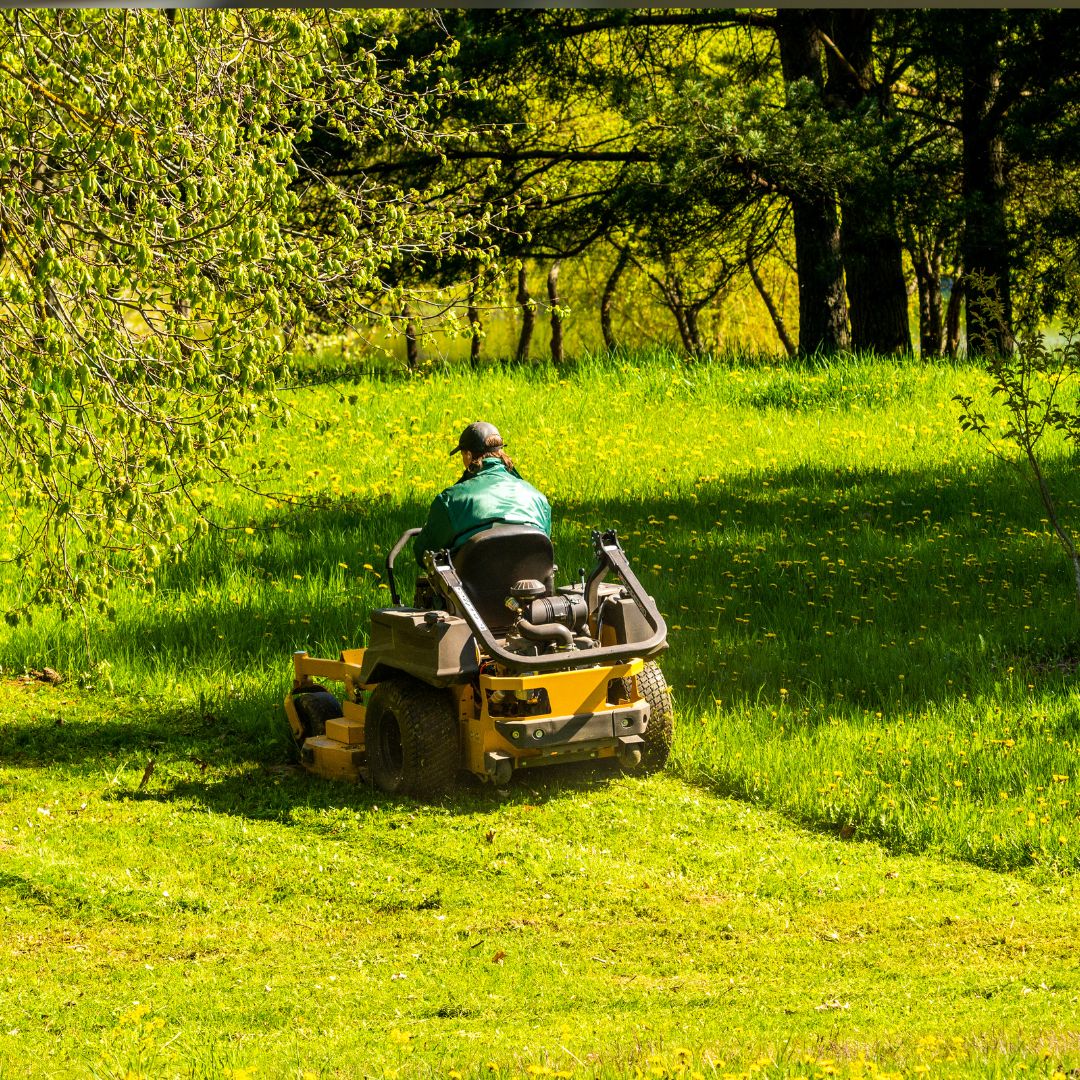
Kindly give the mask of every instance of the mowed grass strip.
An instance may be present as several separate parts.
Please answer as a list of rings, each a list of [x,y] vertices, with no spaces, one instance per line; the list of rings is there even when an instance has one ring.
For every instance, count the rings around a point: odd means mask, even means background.
[[[664,774],[643,780],[585,770],[533,775],[502,799],[478,786],[437,807],[397,802],[369,789],[324,783],[238,747],[231,733],[193,711],[163,712],[152,702],[8,682],[1,685],[3,757],[0,893],[4,970],[0,978],[0,1058],[5,1076],[636,1076],[735,1076],[986,1075],[1069,1071],[1078,1061],[1080,967],[1074,950],[1075,898],[1072,882],[1039,885],[935,857],[902,855],[795,827],[776,814]]]

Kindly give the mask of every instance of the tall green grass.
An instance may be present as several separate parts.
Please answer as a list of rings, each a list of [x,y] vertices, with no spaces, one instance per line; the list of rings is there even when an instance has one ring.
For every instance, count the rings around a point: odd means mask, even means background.
[[[670,623],[670,648],[662,663],[678,702],[678,730],[673,769],[690,780],[782,810],[800,821],[876,838],[896,850],[941,852],[991,867],[1054,875],[1080,866],[1075,663],[1080,654],[1080,623],[1067,569],[1024,475],[999,463],[959,430],[952,395],[983,383],[973,367],[859,358],[781,366],[732,356],[694,365],[658,349],[648,353],[585,358],[563,368],[490,365],[477,375],[450,369],[411,379],[333,372],[334,382],[297,387],[291,427],[264,433],[258,456],[287,462],[273,488],[305,495],[298,504],[224,488],[209,491],[220,527],[189,544],[186,561],[162,570],[154,593],[120,595],[115,623],[83,627],[45,614],[0,643],[0,662],[8,672],[49,665],[90,686],[111,687],[219,714],[267,760],[286,760],[289,751],[279,706],[294,649],[329,655],[364,642],[369,610],[388,601],[381,560],[400,531],[421,522],[429,499],[458,475],[448,453],[464,424],[481,417],[497,422],[522,473],[548,493],[554,507],[556,554],[565,580],[589,562],[589,528],[613,525]],[[1062,447],[1048,466],[1067,515],[1080,505],[1080,484]]]

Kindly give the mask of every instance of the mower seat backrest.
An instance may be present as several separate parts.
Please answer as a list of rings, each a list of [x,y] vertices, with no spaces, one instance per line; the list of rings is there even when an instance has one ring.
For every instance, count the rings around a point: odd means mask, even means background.
[[[488,627],[494,631],[505,630],[513,620],[514,614],[505,604],[511,588],[520,579],[533,579],[541,581],[549,592],[553,590],[554,554],[550,539],[542,530],[531,526],[500,524],[472,536],[450,557],[465,592]]]

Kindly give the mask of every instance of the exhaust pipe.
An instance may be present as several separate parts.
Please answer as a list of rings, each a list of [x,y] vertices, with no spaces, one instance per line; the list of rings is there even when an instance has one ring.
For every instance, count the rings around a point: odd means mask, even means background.
[[[554,642],[564,646],[570,646],[574,644],[574,633],[569,627],[553,622],[535,624],[520,616],[515,625],[516,628],[525,639],[540,643],[547,643]]]

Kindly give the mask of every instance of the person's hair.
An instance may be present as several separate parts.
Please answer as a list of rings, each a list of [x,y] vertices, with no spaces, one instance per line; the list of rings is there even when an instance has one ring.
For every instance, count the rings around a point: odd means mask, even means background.
[[[466,470],[466,474],[472,474],[479,470],[483,459],[495,456],[509,469],[514,469],[514,464],[500,444],[491,447],[475,457]],[[496,442],[497,436],[489,436],[485,445]]]

